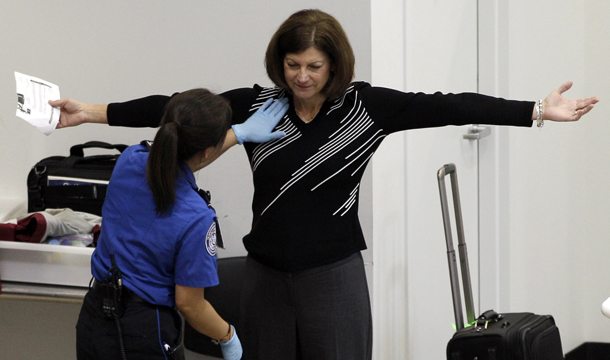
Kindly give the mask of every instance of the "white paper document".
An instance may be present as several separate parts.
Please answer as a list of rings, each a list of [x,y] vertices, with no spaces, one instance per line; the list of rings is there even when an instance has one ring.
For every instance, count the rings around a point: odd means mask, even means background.
[[[60,99],[59,86],[38,78],[15,72],[17,96],[17,108],[16,115],[34,126],[46,135],[50,135],[59,123],[60,109],[52,107],[48,103],[49,100],[56,100]]]

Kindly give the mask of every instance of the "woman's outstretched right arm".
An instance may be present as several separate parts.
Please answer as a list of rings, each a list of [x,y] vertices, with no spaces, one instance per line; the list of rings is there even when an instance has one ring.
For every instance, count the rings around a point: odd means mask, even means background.
[[[57,128],[76,126],[85,123],[95,123],[108,124],[114,126],[139,127],[158,127],[163,115],[165,106],[170,99],[170,96],[156,95],[146,97],[125,102],[104,105],[90,104],[67,98],[48,102],[52,106],[57,107],[61,109],[60,122]]]

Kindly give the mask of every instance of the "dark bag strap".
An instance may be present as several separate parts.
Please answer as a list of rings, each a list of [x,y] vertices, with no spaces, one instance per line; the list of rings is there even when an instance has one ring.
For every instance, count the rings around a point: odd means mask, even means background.
[[[492,310],[488,310],[481,314],[475,321],[475,326],[478,328],[484,328],[486,329],[489,323],[493,323],[498,321],[504,317],[502,314],[498,314],[496,311]]]
[[[502,318],[502,315],[498,314],[496,311],[492,310],[487,310],[478,317],[479,320],[481,320],[496,321]]]
[[[127,145],[121,144],[110,144],[105,142],[97,141],[90,141],[83,144],[75,145],[70,148],[70,156],[84,157],[84,149],[89,148],[98,148],[111,149],[115,149],[122,153],[127,147]]]
[[[70,156],[65,158],[62,162],[62,167],[67,168],[71,168],[75,166],[75,164],[80,162],[85,159],[84,154],[84,149],[91,148],[116,149],[121,153],[129,146],[122,144],[111,144],[103,142],[97,141],[91,141],[83,144],[75,145],[70,148]],[[116,160],[120,154],[115,155],[102,155],[98,156],[99,159],[106,158],[109,160]]]
[[[39,170],[35,165],[30,171],[27,178],[28,198],[28,212],[38,211],[44,208],[44,201],[42,197],[41,176],[46,170],[46,168]]]

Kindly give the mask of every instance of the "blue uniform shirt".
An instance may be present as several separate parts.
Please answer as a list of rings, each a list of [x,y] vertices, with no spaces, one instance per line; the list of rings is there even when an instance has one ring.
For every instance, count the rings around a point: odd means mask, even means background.
[[[216,237],[215,214],[196,191],[197,187],[193,173],[187,165],[181,162],[177,180],[175,205],[167,212],[161,215],[156,214],[154,200],[146,179],[145,169],[149,153],[144,145],[135,145],[126,149],[120,157],[113,172],[102,212],[103,217],[101,233],[97,247],[93,254],[91,263],[93,276],[99,280],[104,280],[111,266],[110,254],[114,252],[116,264],[122,272],[123,285],[150,303],[158,305],[175,306],[175,284],[190,287],[207,287],[217,285],[218,281],[216,262]]]

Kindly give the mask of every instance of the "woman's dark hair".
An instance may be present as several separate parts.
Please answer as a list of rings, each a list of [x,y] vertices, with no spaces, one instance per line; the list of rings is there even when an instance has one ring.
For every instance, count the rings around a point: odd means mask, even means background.
[[[284,74],[284,59],[287,53],[300,53],[312,46],[323,52],[329,57],[331,64],[331,75],[326,85],[321,91],[328,99],[334,99],[342,95],[349,86],[354,76],[355,59],[352,48],[344,31],[339,22],[332,16],[319,10],[302,10],[291,15],[279,28],[273,36],[268,46],[265,59],[265,64],[269,78],[278,86],[289,91]]]
[[[157,213],[164,213],[174,204],[176,197],[176,180],[179,169],[179,161],[186,161],[195,155],[201,153],[210,147],[219,147],[223,145],[227,130],[230,128],[232,112],[228,100],[205,89],[194,89],[183,92],[172,97],[165,109],[160,128],[155,136],[148,160],[146,170],[147,180],[154,197]]]

